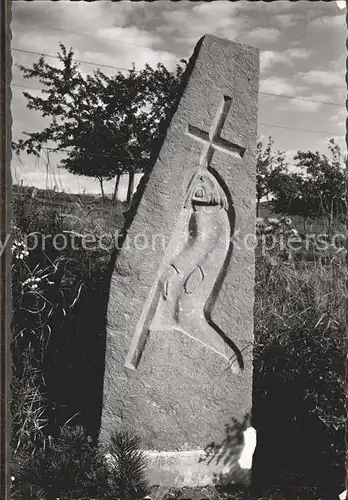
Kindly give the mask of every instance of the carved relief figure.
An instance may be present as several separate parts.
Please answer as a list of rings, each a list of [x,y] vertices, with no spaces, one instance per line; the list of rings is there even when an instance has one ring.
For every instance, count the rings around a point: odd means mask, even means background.
[[[193,178],[184,207],[188,214],[187,221],[185,227],[181,229],[182,248],[170,258],[167,266],[160,278],[158,293],[158,303],[152,320],[149,326],[149,331],[171,329],[179,331],[201,342],[220,355],[229,362],[233,372],[237,372],[241,368],[240,353],[231,340],[211,321],[209,305],[214,297],[214,288],[218,283],[224,268],[230,245],[231,227],[228,211],[228,203],[225,193],[214,176],[206,169],[202,169]]]
[[[222,138],[221,133],[233,99],[224,95],[208,133],[188,123],[186,134],[192,138],[204,144],[199,163],[199,167],[190,184],[186,200],[175,231],[167,248],[156,283],[149,295],[143,310],[130,346],[124,365],[133,370],[137,368],[150,331],[177,330],[195,339],[227,360],[234,374],[243,368],[242,354],[232,341],[211,319],[211,309],[219,289],[230,255],[232,230],[229,211],[229,205],[225,192],[215,176],[209,171],[209,166],[216,149],[231,156],[242,158],[245,152],[245,147]]]

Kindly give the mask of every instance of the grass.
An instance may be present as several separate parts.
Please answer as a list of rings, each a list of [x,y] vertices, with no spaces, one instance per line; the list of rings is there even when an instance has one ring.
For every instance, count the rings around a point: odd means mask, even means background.
[[[345,417],[344,402],[345,327],[346,273],[343,253],[339,251],[334,256],[331,249],[324,252],[328,258],[324,260],[322,254],[309,262],[299,256],[289,260],[276,250],[262,255],[261,248],[257,248],[257,258],[254,319],[255,323],[254,367],[254,425],[257,429],[260,447],[258,462],[258,482],[271,484],[326,485],[343,489]],[[266,463],[262,457],[268,457]]]
[[[326,220],[319,216],[317,217],[309,217],[305,224],[304,218],[300,215],[291,215],[292,225],[299,233],[304,234],[307,232],[316,234],[325,233],[328,231],[328,224]],[[260,217],[265,218],[274,217],[275,215],[269,202],[262,202],[260,208]],[[341,233],[345,232],[346,217],[342,214],[339,218],[334,221],[333,228],[335,232]],[[277,217],[280,217],[278,213]]]
[[[73,235],[92,234],[99,238],[109,222],[93,216],[87,225],[74,226],[54,204],[42,204],[38,198],[26,192],[20,201],[14,197],[12,285],[14,311],[12,351],[13,369],[12,430],[13,469],[15,498],[106,498],[110,495],[117,499],[128,475],[129,455],[115,452],[119,465],[111,479],[96,444],[96,439],[102,394],[105,320],[108,288],[109,265],[112,248],[84,248]],[[258,489],[253,498],[272,500],[318,498],[344,490],[344,437],[345,287],[344,254],[336,249],[312,252],[310,261],[306,252],[296,251],[291,255],[278,245],[263,252],[261,245],[256,250],[254,380],[253,425],[258,431],[258,448],[254,458],[254,481]],[[27,252],[23,243],[29,232],[42,243],[43,235],[51,234],[43,250],[41,243],[36,249]],[[247,498],[248,492],[219,492],[214,490],[209,497],[217,500]],[[137,458],[137,438],[117,436],[113,446],[124,451],[131,442]],[[53,237],[66,231],[68,244],[64,251],[54,248]],[[291,227],[285,223],[275,224],[272,231],[278,242],[280,234],[290,235]],[[171,490],[168,498],[184,498],[185,491]],[[65,469],[70,478],[64,485],[59,477]],[[122,499],[135,492],[124,486]],[[119,214],[126,208],[119,204],[112,213]],[[79,479],[78,484],[72,479],[71,470]],[[145,482],[138,492],[145,494]],[[123,224],[120,216],[115,226]],[[307,485],[307,490],[294,488]]]
[[[102,500],[140,500],[150,491],[146,478],[146,461],[142,451],[140,451],[138,439],[125,433],[112,435],[111,446],[107,449],[102,449],[97,446],[83,428],[79,426],[63,426],[57,436],[48,440],[44,447],[34,453],[26,453],[22,450],[14,464],[13,472],[14,478],[12,496],[15,500],[30,499],[43,499],[52,500],[57,498],[74,499],[88,498]]]

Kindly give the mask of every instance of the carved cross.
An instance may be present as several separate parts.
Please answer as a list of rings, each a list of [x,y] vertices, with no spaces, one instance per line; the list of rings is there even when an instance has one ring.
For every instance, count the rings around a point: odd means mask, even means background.
[[[204,144],[200,159],[199,165],[207,167],[211,161],[215,150],[224,152],[232,156],[243,157],[245,152],[245,148],[239,145],[235,144],[220,137],[221,132],[225,122],[233,99],[224,95],[221,105],[220,105],[208,133],[192,125],[188,124],[186,134]]]

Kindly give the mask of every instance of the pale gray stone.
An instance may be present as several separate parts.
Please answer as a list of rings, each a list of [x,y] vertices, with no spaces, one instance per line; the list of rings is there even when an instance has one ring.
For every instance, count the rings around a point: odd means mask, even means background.
[[[159,452],[161,457],[155,464],[163,464],[163,470],[152,476],[152,482],[158,477],[163,486],[198,484],[204,475],[204,481],[213,482],[216,471],[229,469],[229,480],[240,481],[243,476],[238,465],[238,459],[243,448],[243,433],[248,425],[252,402],[252,371],[254,259],[256,154],[258,74],[258,53],[257,49],[207,35],[200,40],[191,61],[185,89],[171,122],[154,168],[148,180],[124,245],[118,256],[111,282],[109,301],[103,407],[100,440],[106,442],[113,430],[127,429],[140,435],[143,449],[151,453]],[[183,455],[188,465],[212,442],[211,452],[222,461],[217,468],[204,466],[203,473],[198,463],[185,467],[175,466]],[[167,475],[162,452],[167,452],[173,466]]]

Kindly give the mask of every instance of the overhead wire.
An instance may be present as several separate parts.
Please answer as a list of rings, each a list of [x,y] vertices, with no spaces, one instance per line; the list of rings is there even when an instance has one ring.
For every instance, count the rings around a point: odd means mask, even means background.
[[[132,71],[131,69],[110,65],[102,64],[90,61],[86,61],[77,59],[75,59],[75,62],[80,62],[78,63],[93,65],[110,68],[111,69],[115,69],[127,71]],[[12,47],[11,49],[12,51],[21,52],[29,54],[43,56],[52,58],[59,59],[59,57],[44,53],[22,49],[17,49],[19,48]]]
[[[329,101],[324,101],[316,99],[307,98],[307,97],[292,96],[284,94],[279,94],[268,92],[262,92],[262,91],[258,93],[261,95],[271,96],[290,99],[306,101],[316,103],[327,105],[331,105],[341,107],[346,107],[343,105],[335,102]],[[110,69],[114,69],[126,71],[132,71],[132,69],[128,68],[111,65],[107,65],[101,64],[91,61],[86,61],[75,59],[75,61],[80,63],[110,68]],[[31,51],[23,49],[12,48],[12,50],[31,54],[36,55],[59,59],[59,57],[48,54]],[[41,90],[39,89],[31,88],[34,90]],[[136,70],[134,71],[138,72],[141,70]],[[18,86],[20,84],[13,84]]]
[[[284,94],[279,94],[267,92],[259,92],[260,95],[270,96],[274,97],[283,98],[294,100],[298,100],[316,103],[326,105],[337,106],[343,108],[345,106],[335,102],[318,100],[305,97],[296,96],[292,96]],[[289,130],[297,130],[302,132],[306,132],[329,135],[339,135],[337,134],[331,134],[328,132],[321,131],[317,131],[312,129],[306,129],[286,126],[271,124],[260,123],[259,126],[278,128]],[[87,64],[97,66],[106,67],[112,69],[127,71],[133,71],[129,68],[120,67],[118,66],[101,64],[91,61],[87,61],[75,59],[75,61],[83,64]],[[13,51],[21,52],[36,55],[59,59],[59,57],[49,54],[12,47]],[[21,87],[26,88],[31,90],[42,91],[40,89],[26,85],[14,82],[10,85],[17,87]],[[139,72],[141,70],[134,70]]]
[[[322,135],[340,136],[340,134],[335,133],[331,133],[327,131],[319,131],[311,129],[307,129],[294,127],[284,126],[280,125],[263,123],[259,123],[258,126],[277,128],[289,130],[295,130],[303,132],[307,132],[314,133]],[[32,90],[41,91],[41,89],[36,88],[21,84],[13,83],[11,83],[11,86],[20,87],[26,88]],[[270,94],[279,97],[288,97],[286,96],[274,94]],[[290,95],[289,98],[291,98]]]

